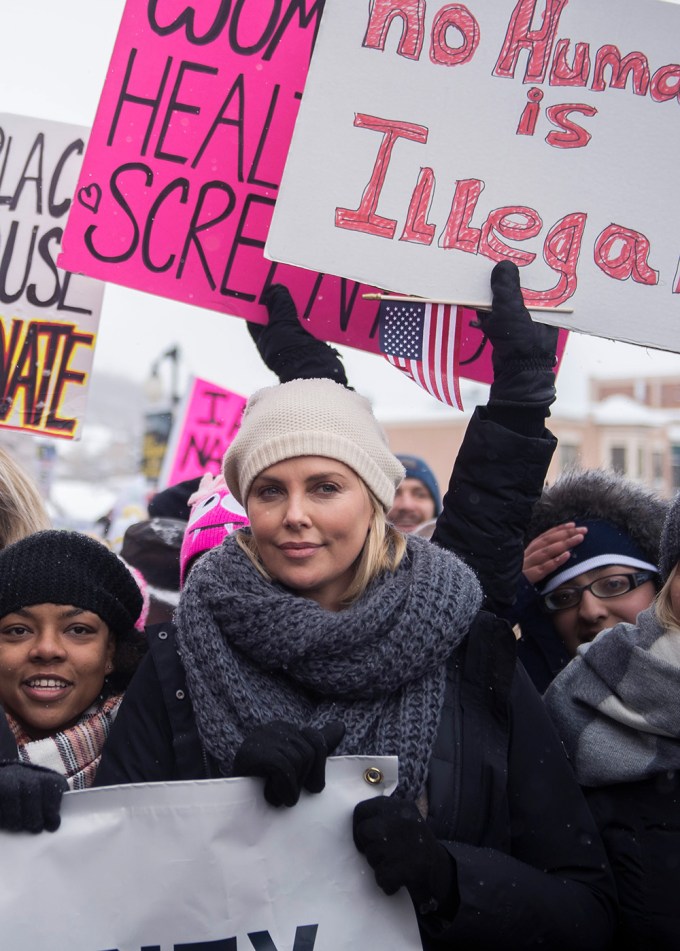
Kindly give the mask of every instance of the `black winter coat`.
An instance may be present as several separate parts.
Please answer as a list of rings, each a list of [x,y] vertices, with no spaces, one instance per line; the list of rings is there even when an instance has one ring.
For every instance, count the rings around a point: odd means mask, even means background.
[[[469,423],[454,464],[448,488],[443,500],[443,510],[437,521],[432,540],[441,547],[454,552],[477,574],[484,591],[486,609],[504,617],[512,610],[521,578],[524,553],[524,534],[534,506],[541,494],[557,441],[550,431],[541,427],[541,435],[526,435],[494,420],[487,407],[477,407]],[[522,410],[519,406],[514,412],[518,425],[522,422]]]
[[[515,659],[515,641],[506,623],[483,611],[449,666],[447,694],[430,765],[428,784],[428,821],[455,861],[461,903],[454,922],[428,917],[419,919],[425,949],[551,949],[607,949],[614,918],[613,887],[604,852],[590,813],[541,700]],[[184,672],[175,644],[173,628],[166,625],[149,632],[150,650],[129,687],[105,748],[94,786],[123,783],[198,779],[221,775],[200,741]]]
[[[680,946],[680,771],[652,776],[646,780],[587,789],[586,796],[602,835],[616,881],[620,905],[620,917],[615,946],[618,951],[676,951]]]
[[[0,762],[7,761],[16,761],[18,758],[18,753],[16,743],[12,732],[7,721],[3,708],[0,705]]]
[[[567,665],[572,659],[550,616],[542,610],[541,601],[536,588],[522,574],[517,591],[517,599],[512,611],[505,615],[511,623],[520,625],[521,637],[518,646],[518,655],[531,679],[541,695],[545,692],[552,681]]]

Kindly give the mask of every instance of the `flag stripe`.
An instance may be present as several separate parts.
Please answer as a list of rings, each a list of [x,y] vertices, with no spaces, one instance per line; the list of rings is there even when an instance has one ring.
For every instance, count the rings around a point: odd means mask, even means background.
[[[449,305],[442,307],[443,313],[443,318],[440,322],[441,334],[441,348],[440,352],[443,357],[443,362],[439,364],[438,371],[442,381],[441,388],[442,386],[443,402],[450,403],[451,397],[449,387],[449,374],[448,370],[449,352],[451,340],[451,328],[450,324],[451,316],[451,309]]]
[[[426,314],[424,334],[424,339],[427,347],[426,358],[423,362],[423,371],[429,383],[427,387],[439,401],[443,401],[443,399],[437,378],[437,369],[438,365],[437,354],[442,352],[436,349],[437,343],[437,338],[440,328],[438,319],[439,313],[438,305],[434,304],[426,307]]]
[[[460,391],[459,378],[459,367],[463,319],[458,307],[456,307],[454,336],[452,377],[454,385],[454,393],[455,403],[462,411],[463,407]]]

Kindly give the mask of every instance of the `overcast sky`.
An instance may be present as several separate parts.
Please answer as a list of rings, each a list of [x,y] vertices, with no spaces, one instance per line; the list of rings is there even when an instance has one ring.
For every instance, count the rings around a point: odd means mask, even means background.
[[[91,126],[125,0],[3,0],[3,48],[0,57],[0,111]],[[105,294],[94,368],[126,375],[142,382],[154,360],[174,343],[180,345],[182,376],[192,373],[247,395],[259,386],[274,382],[273,376],[264,368],[249,337],[243,321],[109,284]],[[680,373],[680,356],[573,334],[568,343],[558,387],[560,405],[580,406],[585,398],[585,381],[589,375]],[[431,410],[434,401],[378,357],[344,349],[345,361],[352,384],[374,400],[381,416],[392,418]],[[444,414],[455,410],[436,409]]]

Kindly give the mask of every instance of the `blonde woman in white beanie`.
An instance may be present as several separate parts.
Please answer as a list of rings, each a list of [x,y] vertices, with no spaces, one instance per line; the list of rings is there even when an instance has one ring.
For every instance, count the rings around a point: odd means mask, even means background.
[[[483,595],[474,574],[457,557],[420,538],[401,534],[385,519],[403,472],[365,398],[332,380],[295,380],[257,392],[249,401],[238,436],[225,455],[223,470],[229,489],[246,510],[250,524],[201,557],[191,571],[179,602],[175,625],[150,636],[150,650],[127,693],[101,762],[95,785],[245,775],[262,776],[264,796],[273,807],[296,805],[302,790],[321,792],[328,754],[397,754],[400,783],[394,795],[358,804],[354,818],[353,836],[387,894],[405,886],[413,900],[425,948],[606,948],[613,918],[612,887],[604,853],[581,793],[537,694],[515,662],[515,641],[508,624],[479,610]]]

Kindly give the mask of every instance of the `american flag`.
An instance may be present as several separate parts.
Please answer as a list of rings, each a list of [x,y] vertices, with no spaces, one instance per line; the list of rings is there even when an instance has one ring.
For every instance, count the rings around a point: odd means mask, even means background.
[[[380,305],[379,319],[380,331],[380,349],[390,363],[402,371],[437,399],[463,410],[459,387],[460,324],[456,305],[431,302],[383,300]]]

